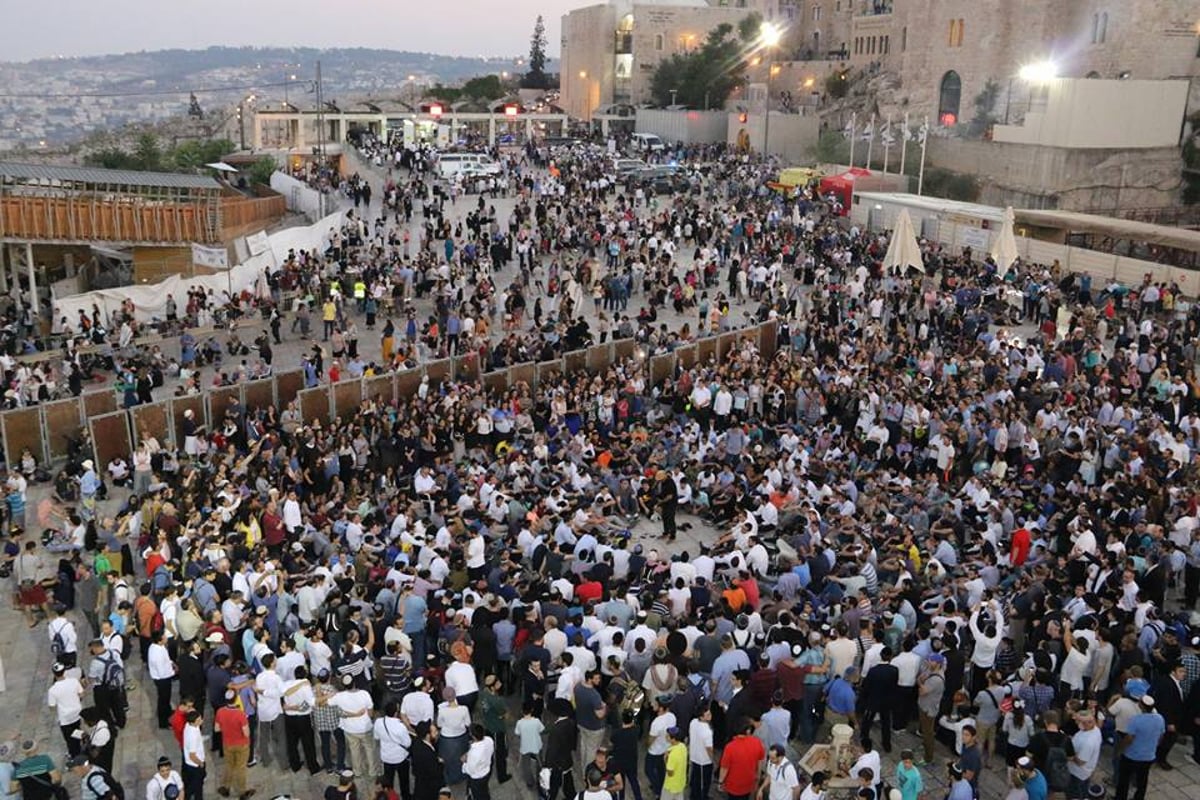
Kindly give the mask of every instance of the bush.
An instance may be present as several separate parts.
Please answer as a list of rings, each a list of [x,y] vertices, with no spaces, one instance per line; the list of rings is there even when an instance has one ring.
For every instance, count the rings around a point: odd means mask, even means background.
[[[843,98],[848,94],[850,85],[847,72],[843,71],[829,75],[825,82],[825,89],[830,98],[837,99]]]

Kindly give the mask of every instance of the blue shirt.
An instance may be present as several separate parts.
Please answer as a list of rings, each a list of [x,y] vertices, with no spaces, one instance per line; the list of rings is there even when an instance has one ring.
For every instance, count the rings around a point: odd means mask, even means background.
[[[829,684],[827,692],[827,706],[829,710],[839,714],[850,715],[855,710],[856,698],[854,686],[843,678],[839,676]]]
[[[1026,780],[1024,786],[1029,800],[1046,800],[1048,792],[1047,782],[1044,776],[1039,770],[1035,770],[1031,777]]]
[[[1156,750],[1160,739],[1165,732],[1165,720],[1159,713],[1141,713],[1134,716],[1127,725],[1127,734],[1132,738],[1123,753],[1123,756],[1133,761],[1144,762],[1154,761],[1156,757]]]

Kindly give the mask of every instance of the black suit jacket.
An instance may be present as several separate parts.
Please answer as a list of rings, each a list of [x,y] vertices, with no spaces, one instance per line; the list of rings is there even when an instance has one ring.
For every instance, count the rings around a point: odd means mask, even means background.
[[[1166,723],[1178,726],[1182,724],[1183,716],[1184,697],[1179,686],[1170,675],[1160,678],[1154,683],[1153,696],[1156,702],[1155,706],[1163,716]]]
[[[422,740],[414,740],[410,753],[412,764],[412,769],[415,786],[413,795],[416,800],[436,800],[439,791],[444,781],[444,765],[433,746]]]
[[[890,663],[881,663],[872,667],[863,679],[860,688],[860,696],[864,710],[892,709],[899,705],[900,695],[898,691],[898,669]]]

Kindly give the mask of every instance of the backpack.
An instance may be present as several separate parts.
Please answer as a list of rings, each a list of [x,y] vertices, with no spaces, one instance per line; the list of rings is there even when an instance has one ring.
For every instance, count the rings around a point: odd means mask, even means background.
[[[89,774],[85,782],[89,790],[101,800],[125,800],[125,792],[121,784],[108,772],[98,767]],[[105,784],[109,787],[109,791],[106,793],[97,792],[93,786],[92,781],[98,774],[103,776]]]
[[[1069,760],[1065,748],[1060,745],[1051,745],[1047,750],[1045,775],[1049,789],[1058,792],[1065,791],[1069,785],[1071,776],[1068,767]]]
[[[110,654],[105,658],[100,659],[104,666],[101,680],[101,684],[105,687],[112,688],[124,688],[125,682],[124,667]]]
[[[161,610],[156,610],[151,620],[150,627],[150,631],[152,637],[158,633],[164,631],[165,627],[165,621]]]
[[[65,638],[63,636],[63,631],[65,627],[65,623],[52,633],[51,650],[56,660],[66,652]]]

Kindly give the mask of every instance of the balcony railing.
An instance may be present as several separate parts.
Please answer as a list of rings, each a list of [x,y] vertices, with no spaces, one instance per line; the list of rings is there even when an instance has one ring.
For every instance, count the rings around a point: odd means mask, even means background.
[[[858,16],[873,16],[888,15],[893,12],[893,0],[861,0],[856,10]]]

